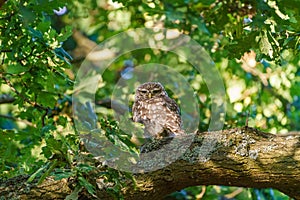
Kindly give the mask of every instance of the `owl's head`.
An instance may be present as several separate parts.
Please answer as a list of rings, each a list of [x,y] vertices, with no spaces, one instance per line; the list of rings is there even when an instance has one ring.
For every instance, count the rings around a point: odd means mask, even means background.
[[[167,94],[164,88],[161,83],[157,82],[147,82],[143,84],[142,84],[137,88],[135,96],[136,98],[136,100],[146,100],[158,97],[167,96]]]

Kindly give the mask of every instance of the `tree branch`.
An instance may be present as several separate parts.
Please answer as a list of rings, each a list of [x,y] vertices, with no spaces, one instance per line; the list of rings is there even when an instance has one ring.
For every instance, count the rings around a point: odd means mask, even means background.
[[[129,110],[128,106],[126,106],[116,101],[114,101],[110,99],[104,99],[96,101],[96,105],[102,106],[106,108],[110,108],[112,109],[119,114],[123,115],[125,113],[129,111]]]
[[[15,121],[19,121],[26,124],[27,125],[34,127],[36,127],[36,125],[26,120],[21,119],[13,117],[14,116],[4,115],[0,114],[0,118],[4,118]]]
[[[295,134],[280,136],[264,133],[252,128],[245,127],[227,130],[202,133],[197,133],[192,143],[185,153],[177,160],[166,167],[158,170],[145,173],[140,173],[135,175],[136,183],[128,182],[127,187],[121,189],[125,199],[161,199],[166,195],[178,190],[191,186],[202,185],[221,185],[260,188],[272,188],[277,189],[296,199],[300,199],[299,183],[300,181],[300,136]],[[48,190],[43,195],[44,200],[52,198],[54,193],[57,198],[65,198],[66,194],[70,194],[71,189],[67,180],[55,181],[48,178],[43,184]],[[20,196],[24,199],[32,198],[39,198],[33,194],[40,194],[41,186],[35,186],[26,194],[24,190],[11,190],[10,192]],[[113,199],[105,190],[97,188],[97,197],[100,199]],[[5,194],[3,190],[11,186],[2,183],[0,189],[0,196],[8,194],[7,190]],[[47,185],[55,184],[61,187],[56,187],[51,191]],[[154,163],[148,163],[151,165],[160,165],[159,161]],[[169,155],[163,155],[165,159],[172,155],[171,151]],[[97,178],[95,177],[95,183],[97,183]],[[82,192],[81,197],[85,196]]]
[[[13,103],[15,100],[15,98],[7,94],[2,94],[4,95],[0,95],[0,104]]]
[[[37,103],[32,101],[26,97],[17,90],[16,89],[8,79],[0,73],[0,78],[2,78],[5,82],[11,89],[12,91],[26,102],[33,106],[34,107],[35,107],[42,110],[48,111],[48,108],[41,105]]]

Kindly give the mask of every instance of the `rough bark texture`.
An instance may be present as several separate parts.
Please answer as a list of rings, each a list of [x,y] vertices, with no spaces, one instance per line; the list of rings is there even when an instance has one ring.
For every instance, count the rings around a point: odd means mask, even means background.
[[[213,132],[198,133],[187,151],[177,160],[164,168],[151,172],[136,174],[136,185],[129,183],[127,187],[123,188],[123,192],[125,199],[161,199],[166,195],[189,186],[202,185],[222,185],[261,188],[275,188],[296,199],[300,199],[300,136],[296,134],[277,136],[261,132],[254,129],[246,127]],[[74,190],[70,188],[71,182],[66,180],[56,181],[49,178],[42,185],[28,188],[22,179],[15,187],[16,182],[6,182],[1,184],[0,189],[0,196],[4,196],[10,199],[12,197],[24,199],[63,199]],[[113,198],[102,189],[97,191],[97,197],[100,199],[111,199]],[[86,199],[85,192],[78,199]],[[152,163],[158,165],[161,163]]]

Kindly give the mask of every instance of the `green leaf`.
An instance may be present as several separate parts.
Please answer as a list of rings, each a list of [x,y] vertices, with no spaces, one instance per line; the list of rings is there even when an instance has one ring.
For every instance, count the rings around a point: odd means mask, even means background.
[[[86,173],[87,173],[95,169],[95,167],[87,164],[81,164],[83,163],[79,164],[75,167],[81,172]]]
[[[50,108],[54,107],[55,103],[56,103],[56,99],[57,97],[52,94],[51,94],[47,92],[42,91],[38,94],[37,101],[37,102],[46,107],[50,107]]]
[[[273,49],[271,43],[270,43],[267,35],[267,31],[263,31],[263,33],[261,33],[260,38],[260,49],[262,53],[270,57],[271,58],[273,58]]]
[[[84,178],[85,177],[80,176],[79,178],[78,176],[78,180],[80,184],[81,185],[86,188],[89,193],[93,195],[95,192],[95,187]]]
[[[41,31],[43,33],[48,31],[51,27],[51,22],[49,21],[44,21],[40,22],[37,26],[37,30]],[[51,30],[53,30],[52,28]]]
[[[42,153],[45,157],[49,159],[52,155],[52,153],[49,147],[45,146],[43,147],[42,148]]]
[[[28,178],[27,183],[30,183],[42,173],[42,171],[43,171],[49,167],[50,163],[49,161],[48,163],[45,163],[47,164],[41,167],[34,173]]]
[[[53,176],[54,176],[55,180],[60,180],[65,178],[69,178],[70,177],[75,176],[75,172],[73,171],[68,171],[61,169],[60,169],[56,170],[56,171]]]
[[[72,32],[73,27],[71,26],[68,26],[64,27],[61,31],[61,32],[57,38],[59,42],[63,42],[67,40],[71,35],[72,37],[73,31]]]
[[[16,65],[11,65],[7,67],[6,72],[10,74],[19,74],[25,72],[29,70],[29,68],[21,65],[22,64],[17,63]]]
[[[82,190],[83,187],[79,186],[76,186],[74,190],[73,190],[71,194],[70,194],[64,199],[67,200],[78,200],[79,195],[78,197],[78,195]]]
[[[43,33],[41,31],[33,29],[34,28],[29,27],[29,29],[28,27],[29,31],[34,39],[36,38],[42,40],[43,38]]]

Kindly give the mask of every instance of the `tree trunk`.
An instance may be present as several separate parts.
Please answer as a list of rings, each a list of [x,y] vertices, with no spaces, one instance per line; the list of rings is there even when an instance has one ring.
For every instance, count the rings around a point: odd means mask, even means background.
[[[130,183],[121,191],[126,199],[161,199],[166,195],[178,190],[191,186],[202,185],[221,185],[260,188],[272,188],[277,189],[290,196],[296,199],[300,199],[300,136],[296,133],[287,134],[278,136],[261,132],[248,127],[213,132],[197,133],[192,143],[187,151],[177,160],[164,168],[149,172],[135,174],[136,184]],[[63,180],[57,181],[47,178],[42,185],[30,187],[24,183],[26,179],[16,183],[16,182],[7,181],[2,183],[0,189],[0,196],[4,196],[8,198],[31,199],[64,199],[72,190],[70,181]],[[98,199],[113,199],[110,195],[106,193],[104,189],[99,189],[96,194]],[[79,199],[85,199],[83,191],[79,196]]]

